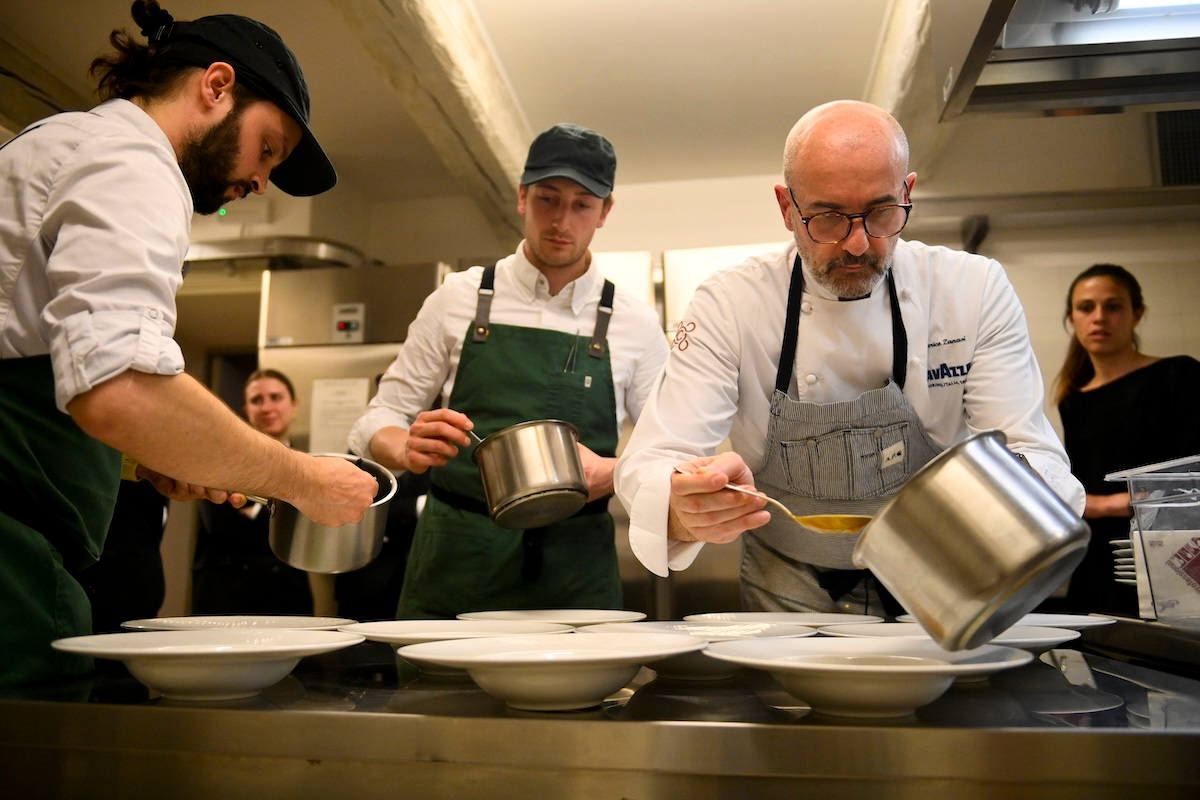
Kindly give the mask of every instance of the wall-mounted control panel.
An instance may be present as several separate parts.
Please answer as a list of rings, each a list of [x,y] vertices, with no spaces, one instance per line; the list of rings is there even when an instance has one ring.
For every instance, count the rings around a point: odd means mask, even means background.
[[[362,343],[364,339],[365,303],[342,303],[333,305],[333,320],[332,341],[336,343]]]

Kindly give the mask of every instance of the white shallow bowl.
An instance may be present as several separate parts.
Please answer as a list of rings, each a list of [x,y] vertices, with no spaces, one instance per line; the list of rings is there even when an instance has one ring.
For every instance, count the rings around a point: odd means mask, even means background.
[[[400,620],[356,623],[343,626],[338,630],[359,634],[370,640],[388,643],[398,647],[425,642],[497,636],[558,634],[574,632],[574,626],[559,623],[514,621],[510,620]],[[420,671],[428,675],[448,677],[466,675],[464,670],[421,660],[405,659]]]
[[[706,649],[710,656],[770,672],[787,692],[819,713],[855,717],[903,717],[940,697],[956,679],[971,675],[981,676],[1029,663],[1034,656],[1027,651],[992,645],[956,652],[944,650],[934,642],[900,638],[823,637],[758,639],[710,643]]]
[[[883,622],[883,618],[873,615],[803,612],[710,612],[684,616],[685,621],[753,622],[769,622],[798,624],[816,628],[831,624],[872,623]]]
[[[337,631],[276,629],[270,630],[207,629],[168,631],[131,632],[72,637],[51,642],[56,649],[94,657],[123,661],[133,677],[168,698],[192,701],[224,700],[251,697],[287,676],[302,657],[335,651],[362,642],[363,636]]]
[[[1045,613],[1035,612],[1024,615],[1013,624],[1019,626],[1050,627],[1078,630],[1111,624],[1115,622],[1115,618],[1095,615],[1060,613]],[[908,622],[915,622],[913,615],[906,614],[897,617],[897,621]]]
[[[812,627],[786,623],[757,622],[684,621],[646,621],[627,623],[610,623],[579,627],[578,633],[648,633],[652,634],[673,633],[691,635],[704,642],[724,641],[748,638],[769,637],[805,637],[815,635],[818,630]],[[646,665],[662,677],[679,680],[717,680],[733,677],[742,667],[730,662],[711,658],[702,650],[669,657]]]
[[[469,620],[500,620],[534,622],[548,622],[578,626],[614,622],[630,622],[644,619],[646,614],[642,612],[600,609],[529,609],[525,610],[512,610],[469,612],[457,615],[458,619]]]
[[[404,646],[398,650],[401,657],[418,659],[466,670],[480,688],[514,708],[539,711],[573,710],[597,706],[607,697],[628,684],[642,666],[669,656],[702,649],[706,644],[695,636],[681,634],[610,633],[589,635],[492,637],[431,642]]]
[[[1069,641],[1080,638],[1081,631],[1063,628],[1041,627],[1017,625],[1010,628],[991,640],[989,644],[1001,645],[1027,650],[1036,655]],[[821,629],[822,635],[859,638],[864,637],[903,638],[934,641],[918,622],[896,622],[894,623],[841,625],[827,626]]]
[[[215,629],[285,629],[308,630],[332,630],[356,622],[352,619],[304,615],[190,615],[131,620],[121,623],[125,629],[153,631]]]

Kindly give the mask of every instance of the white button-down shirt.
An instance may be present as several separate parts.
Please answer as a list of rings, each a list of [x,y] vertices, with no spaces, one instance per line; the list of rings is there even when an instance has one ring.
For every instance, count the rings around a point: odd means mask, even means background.
[[[385,426],[410,427],[418,412],[429,408],[440,393],[445,404],[451,395],[465,337],[474,317],[484,267],[453,273],[424,302],[397,357],[382,378],[376,395],[349,435],[351,451],[368,457],[371,438]],[[523,242],[516,252],[497,263],[490,322],[588,336],[592,335],[604,278],[595,266],[551,297],[545,277],[525,258]],[[627,417],[636,421],[667,355],[667,342],[657,312],[617,284],[614,299],[614,308],[607,334],[614,383],[618,431]]]
[[[184,371],[182,352],[172,338],[176,317],[174,297],[182,281],[181,268],[187,253],[193,207],[190,195],[169,140],[155,122],[135,104],[113,99],[89,111],[59,114],[35,124],[0,149],[0,303],[0,358],[51,355],[56,385],[56,404],[62,410],[73,397],[128,369],[171,375]]]
[[[691,564],[702,544],[667,540],[667,507],[672,464],[712,453],[726,440],[753,470],[760,467],[785,326],[786,302],[795,252],[794,243],[783,251],[765,254],[713,275],[698,288],[676,334],[668,361],[618,464],[615,480],[617,495],[631,513],[631,549],[646,567],[662,576]],[[1065,451],[1043,410],[1044,389],[1021,304],[998,261],[917,242],[899,241],[895,250],[894,277],[908,340],[904,394],[936,443],[946,447],[979,431],[997,429],[1005,432],[1010,450],[1025,454],[1030,464],[1069,505],[1082,514],[1085,492],[1070,471]],[[790,394],[805,403],[827,403],[849,400],[886,382],[893,369],[892,327],[886,280],[867,298],[843,303],[806,275]]]

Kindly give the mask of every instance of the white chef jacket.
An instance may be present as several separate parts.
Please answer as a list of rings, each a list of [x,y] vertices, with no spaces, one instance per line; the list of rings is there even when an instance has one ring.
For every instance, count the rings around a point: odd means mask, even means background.
[[[369,442],[380,429],[390,426],[409,428],[418,413],[429,408],[440,392],[446,404],[451,395],[465,337],[474,318],[484,268],[479,266],[451,274],[424,302],[397,357],[382,378],[377,392],[363,416],[354,424],[349,437],[350,450],[369,458]],[[583,336],[592,335],[604,278],[594,265],[552,297],[545,277],[525,258],[523,241],[515,253],[497,262],[490,319],[492,323],[551,330]],[[606,332],[614,383],[618,432],[627,417],[636,421],[667,355],[667,343],[657,312],[616,284],[611,321]],[[578,358],[588,358],[581,348]]]
[[[187,253],[193,207],[190,194],[167,136],[143,110],[127,100],[110,100],[88,111],[57,114],[31,126],[0,149],[0,303],[0,358],[12,358],[50,354],[55,375],[57,407],[63,410],[73,397],[129,369],[172,376],[184,370],[183,356],[172,336],[176,322],[175,295],[182,281],[182,265]]]
[[[631,515],[630,541],[633,552],[648,569],[661,576],[690,565],[703,543],[667,540],[668,497],[672,464],[713,453],[726,439],[753,470],[760,466],[785,325],[786,301],[796,249],[793,242],[785,250],[764,254],[713,275],[699,286],[675,335],[667,363],[616,468],[616,493]],[[1064,501],[1081,514],[1085,498],[1082,486],[1071,473],[1065,451],[1043,410],[1044,388],[1021,305],[999,262],[983,256],[901,240],[895,250],[893,272],[908,344],[904,393],[935,442],[945,447],[983,430],[998,429],[1006,434],[1010,450],[1021,453]],[[820,286],[806,271],[790,396],[807,403],[843,402],[884,384],[892,374],[893,341],[887,284],[882,280],[869,297],[845,303]]]

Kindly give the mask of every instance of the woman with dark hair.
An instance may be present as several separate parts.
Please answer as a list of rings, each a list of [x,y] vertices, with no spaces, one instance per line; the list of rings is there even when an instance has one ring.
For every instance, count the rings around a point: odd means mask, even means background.
[[[1132,511],[1126,485],[1103,480],[1111,472],[1200,453],[1200,418],[1193,409],[1200,392],[1200,362],[1188,356],[1158,357],[1141,352],[1135,330],[1146,310],[1139,281],[1122,266],[1098,263],[1077,276],[1068,290],[1065,318],[1075,333],[1055,384],[1055,396],[1064,429],[1064,441],[1073,471],[1087,490],[1084,516],[1092,531],[1088,552],[1070,580],[1066,604],[1072,611],[1113,613],[1137,617],[1138,603],[1135,587],[1116,583],[1110,540],[1128,537]]]
[[[307,573],[290,566],[275,556],[269,545],[270,511],[257,502],[249,502],[241,508],[201,500],[193,573],[192,612],[199,614],[313,614],[314,602]],[[300,407],[292,382],[284,373],[271,369],[258,369],[244,383],[244,413],[251,427],[290,447],[289,429]]]

